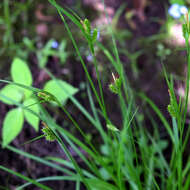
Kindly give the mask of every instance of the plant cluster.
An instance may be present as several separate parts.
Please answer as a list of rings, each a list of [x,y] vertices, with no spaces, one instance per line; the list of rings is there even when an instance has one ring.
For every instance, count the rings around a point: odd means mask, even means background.
[[[186,82],[186,90],[184,99],[176,96],[174,89],[174,80],[172,75],[168,75],[164,66],[163,69],[166,81],[169,91],[170,102],[168,106],[168,111],[171,116],[171,125],[166,118],[156,105],[144,93],[135,93],[131,87],[119,56],[119,52],[116,43],[114,35],[112,35],[113,48],[109,51],[98,39],[99,33],[97,28],[93,28],[88,18],[83,20],[72,10],[68,8],[63,8],[54,0],[48,0],[56,9],[62,20],[87,78],[87,97],[90,107],[91,113],[73,96],[78,90],[67,83],[55,77],[46,67],[47,60],[43,62],[41,68],[45,70],[51,78],[42,89],[32,87],[32,75],[26,62],[19,58],[15,58],[11,66],[11,73],[12,81],[4,80],[0,80],[0,82],[8,84],[0,90],[0,100],[4,103],[17,106],[8,112],[3,123],[3,137],[2,146],[20,155],[60,171],[63,175],[55,176],[48,176],[37,179],[33,179],[0,165],[0,169],[12,174],[26,181],[26,183],[18,186],[17,189],[23,189],[31,185],[35,185],[41,189],[53,189],[43,184],[44,181],[59,180],[73,181],[76,185],[76,190],[79,190],[84,185],[87,190],[123,190],[127,189],[138,190],[159,190],[163,189],[186,190],[190,189],[190,156],[184,163],[185,153],[185,149],[189,139],[190,131],[190,127],[186,125],[189,91],[190,69],[190,51],[189,42],[190,30],[189,13],[185,14],[185,22],[183,25],[183,33],[186,43],[188,67]],[[34,139],[29,141],[29,143],[42,137],[49,141],[53,141],[59,144],[61,148],[67,156],[68,160],[57,157],[48,157],[42,158],[23,151],[9,145],[14,138],[20,133],[23,125],[24,119],[37,131],[39,126],[39,121],[42,121],[43,127],[42,131],[43,135]],[[114,80],[109,86],[110,94],[114,95],[114,104],[119,104],[121,115],[121,126],[116,127],[109,115],[109,111],[105,103],[104,92],[101,76],[98,66],[98,61],[95,54],[95,46],[101,51],[110,62],[113,72],[110,76]],[[66,18],[73,22],[86,40],[91,55],[97,78],[98,88],[94,83],[89,71],[66,19]],[[67,109],[65,104],[68,98],[73,104],[84,116],[97,131],[102,141],[102,145],[98,148],[88,136],[81,128],[82,124],[77,121]],[[155,120],[150,111],[148,113],[152,125],[154,129],[152,134],[145,128],[145,124],[143,120],[144,115],[141,114],[135,101],[139,97],[145,104],[149,105],[159,118],[162,126],[164,126],[168,134],[169,140],[163,139],[159,132],[159,125]],[[63,112],[71,122],[72,127],[76,128],[84,139],[80,140],[70,132],[63,127],[57,124],[55,119],[50,115],[43,105],[44,102],[57,107]],[[70,152],[67,145],[69,145],[74,150],[84,163],[85,167],[80,166]],[[167,160],[163,151],[170,147],[170,156]],[[140,51],[138,55],[134,55],[134,61],[141,53]],[[82,153],[81,149],[85,151],[87,156]],[[108,27],[109,32],[112,31],[112,27]],[[23,75],[19,74],[22,67]],[[159,56],[165,56],[162,51]],[[41,52],[40,56],[46,56]],[[117,73],[117,78],[113,73]]]

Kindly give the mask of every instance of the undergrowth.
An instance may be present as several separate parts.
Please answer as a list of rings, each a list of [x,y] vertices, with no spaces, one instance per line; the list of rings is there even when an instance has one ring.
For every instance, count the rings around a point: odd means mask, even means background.
[[[44,66],[44,71],[49,75],[56,85],[63,90],[76,108],[78,108],[94,128],[98,131],[103,143],[100,148],[96,147],[88,136],[81,128],[82,123],[79,123],[66,108],[64,104],[57,98],[57,94],[20,83],[14,81],[0,80],[0,82],[9,84],[12,88],[23,89],[30,92],[30,94],[38,104],[39,108],[39,113],[32,109],[32,105],[27,106],[1,93],[1,98],[17,106],[20,112],[27,111],[43,123],[43,135],[25,143],[29,143],[45,136],[47,141],[56,141],[67,156],[68,160],[57,157],[50,157],[42,158],[23,151],[9,145],[10,141],[2,143],[4,147],[18,154],[55,169],[63,173],[58,176],[49,176],[38,179],[32,179],[12,170],[0,165],[0,169],[12,174],[26,181],[26,183],[17,187],[17,189],[23,189],[30,185],[38,186],[41,189],[52,189],[42,183],[45,181],[62,180],[73,181],[76,185],[76,190],[80,189],[82,183],[89,190],[122,190],[129,189],[138,190],[149,189],[186,190],[190,189],[190,156],[184,163],[184,153],[189,137],[190,132],[189,127],[186,123],[188,111],[189,82],[190,76],[190,50],[189,41],[190,27],[189,16],[187,13],[183,27],[183,32],[186,43],[188,67],[186,82],[186,90],[185,97],[176,97],[174,89],[174,83],[172,75],[169,76],[163,65],[163,69],[168,88],[171,103],[168,106],[168,110],[171,116],[172,125],[165,117],[156,105],[144,93],[135,93],[131,88],[122,64],[120,60],[118,50],[111,26],[107,28],[112,35],[112,40],[113,46],[111,51],[105,48],[98,40],[98,28],[92,28],[90,21],[87,19],[82,20],[75,12],[68,8],[63,8],[57,4],[55,0],[48,0],[56,9],[62,20],[75,51],[86,74],[88,86],[87,91],[87,95],[92,113],[91,115],[65,87],[62,82],[58,79]],[[109,76],[113,78],[113,82],[109,86],[110,93],[115,93],[114,104],[119,104],[121,111],[121,126],[116,126],[108,116],[110,111],[105,103],[104,94],[104,86],[101,80],[101,75],[98,68],[98,61],[95,54],[95,47],[99,48],[112,65],[113,71]],[[80,31],[87,43],[92,56],[97,78],[98,88],[95,85],[79,49],[78,45],[66,20],[66,18],[73,22]],[[51,104],[60,108],[83,137],[83,140],[80,140],[61,126],[60,127],[43,106],[44,102]],[[152,134],[145,128],[139,108],[135,102],[136,98],[140,98],[143,102],[151,107],[151,112],[149,111],[149,115],[151,123],[154,129]],[[162,139],[159,132],[159,126],[150,112],[156,113],[167,132],[169,139]],[[81,168],[66,146],[65,141],[76,152],[86,166]],[[164,152],[165,148],[170,149],[170,157],[166,159]],[[6,127],[14,126],[14,122],[8,119]],[[81,149],[85,151],[87,156],[82,153]],[[6,134],[3,140],[6,141]]]

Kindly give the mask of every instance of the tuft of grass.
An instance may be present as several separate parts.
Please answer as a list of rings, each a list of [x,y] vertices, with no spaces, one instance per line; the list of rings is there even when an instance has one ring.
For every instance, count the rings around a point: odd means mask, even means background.
[[[177,98],[175,94],[173,77],[168,75],[164,67],[163,68],[167,85],[169,90],[170,102],[168,107],[171,117],[171,124],[155,104],[144,93],[135,93],[131,88],[119,57],[119,53],[111,26],[107,27],[112,36],[113,47],[111,51],[104,47],[101,43],[97,41],[97,29],[93,29],[88,19],[81,20],[79,16],[70,9],[59,6],[55,0],[48,0],[57,10],[63,22],[78,57],[85,72],[87,79],[87,96],[91,110],[91,114],[72,96],[60,81],[44,66],[43,69],[51,78],[68,96],[71,101],[89,121],[94,128],[98,131],[103,143],[98,148],[82,129],[81,125],[66,108],[64,104],[57,99],[55,95],[47,91],[22,84],[1,79],[0,82],[10,84],[30,91],[42,100],[48,103],[55,102],[71,122],[71,126],[76,128],[80,133],[84,140],[80,140],[71,133],[59,125],[55,121],[44,107],[41,102],[38,102],[40,111],[38,115],[28,107],[22,105],[9,97],[4,96],[0,94],[0,96],[25,110],[27,110],[38,117],[45,125],[43,132],[47,140],[54,140],[59,144],[62,150],[67,156],[68,160],[56,157],[49,157],[41,158],[8,145],[5,147],[13,152],[62,172],[61,176],[50,176],[34,180],[7,168],[0,166],[1,169],[23,179],[26,183],[17,187],[17,189],[22,189],[32,184],[44,189],[52,189],[41,184],[43,181],[62,180],[72,181],[76,183],[76,190],[80,189],[82,183],[89,190],[97,190],[101,189],[110,190],[122,190],[131,189],[138,190],[183,189],[188,190],[190,187],[190,171],[189,156],[187,162],[184,163],[184,152],[189,138],[190,132],[184,133],[186,125],[189,90],[190,70],[190,49],[189,44],[190,24],[187,16],[183,26],[183,30],[187,48],[188,71],[186,82],[186,90],[185,99]],[[118,73],[119,77],[117,78],[113,75],[114,80],[110,87],[110,93],[114,93],[115,97],[115,103],[120,106],[121,114],[121,126],[116,126],[111,120],[104,97],[104,86],[101,80],[101,75],[98,69],[98,62],[95,55],[94,50],[96,46],[102,51],[110,62],[115,73]],[[92,55],[98,83],[98,89],[94,83],[79,49],[78,45],[66,20],[68,17],[78,28],[83,36]],[[159,125],[154,119],[150,111],[147,111],[149,119],[154,129],[152,135],[147,131],[143,118],[146,116],[141,113],[135,101],[138,96],[142,101],[150,106],[152,111],[156,114],[165,128],[170,139],[168,140],[163,139],[158,131]],[[81,168],[70,152],[66,143],[74,150],[86,166]],[[171,142],[171,155],[169,159],[166,159],[164,152],[169,145]],[[35,140],[42,137],[35,137]],[[85,151],[85,155],[80,151]]]

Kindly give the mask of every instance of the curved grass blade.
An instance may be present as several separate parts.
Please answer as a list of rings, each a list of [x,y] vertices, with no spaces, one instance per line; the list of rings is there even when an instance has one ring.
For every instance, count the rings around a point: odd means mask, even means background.
[[[9,84],[18,86],[26,89],[37,93],[37,92],[41,92],[42,90],[39,89],[31,86],[28,86],[18,83],[6,80],[4,80],[0,79],[0,82],[4,83],[8,83]]]
[[[30,140],[25,142],[26,143],[24,143],[19,146],[23,146],[23,145],[31,143],[40,139],[44,137],[45,137],[45,135],[41,135],[39,136],[34,138]]]
[[[48,161],[44,159],[31,154],[20,150],[16,148],[9,145],[6,147],[9,151],[10,150],[20,155],[22,155],[28,158],[36,161],[43,164],[53,168],[64,173],[68,175],[71,175],[72,176],[76,174],[71,171],[65,168],[58,166],[58,165]]]
[[[84,115],[91,123],[93,125],[99,130],[100,128],[103,131],[102,125],[91,116],[87,111],[73,96],[69,95],[69,94],[64,88],[62,84],[60,83],[59,82],[56,78],[49,70],[45,68],[45,70],[50,77],[54,80],[55,80],[58,86],[60,86],[60,88],[63,88],[63,89],[67,95],[73,103]],[[106,135],[105,132],[104,134]]]
[[[71,169],[75,169],[74,165],[72,165],[74,164],[70,162],[61,158],[55,157],[46,157],[47,160],[50,160],[56,162],[65,166]],[[87,171],[86,170],[82,170],[83,174],[87,177],[90,178],[94,178],[96,177]]]
[[[39,183],[35,180],[29,178],[19,173],[5,167],[1,165],[0,164],[0,169],[12,174],[13,175],[14,175],[24,180],[29,182],[34,185],[35,185],[40,188],[44,190],[53,190],[47,186],[44,185]]]
[[[52,181],[78,181],[79,179],[78,180],[78,175],[74,175],[72,176],[53,176],[45,177],[37,179],[36,180],[37,182]],[[29,183],[26,183],[16,188],[18,189],[15,190],[21,190],[26,187],[32,184],[33,183],[27,182]]]
[[[85,35],[86,35],[83,27],[79,20],[79,17],[74,14],[73,15],[71,14],[63,8],[57,4],[55,0],[48,0],[56,9],[68,17],[71,21],[77,25],[84,34]],[[69,9],[72,13],[74,12]]]

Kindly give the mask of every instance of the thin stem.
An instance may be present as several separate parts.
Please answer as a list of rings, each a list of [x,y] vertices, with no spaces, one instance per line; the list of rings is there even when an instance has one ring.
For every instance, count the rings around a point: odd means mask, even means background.
[[[97,62],[97,60],[95,56],[94,52],[92,52],[93,58],[94,60],[96,73],[98,81],[98,84],[100,92],[101,99],[103,107],[103,110],[102,110],[107,123],[108,123],[108,119],[109,120],[107,115],[106,108],[104,100],[103,90],[100,78],[100,73],[98,69]]]
[[[46,136],[45,134],[43,135],[41,135],[37,137],[25,142],[26,143],[20,144],[20,146],[24,146],[23,145],[31,143],[40,139]]]
[[[103,111],[104,108],[97,92],[94,85],[92,80],[90,76],[86,66],[83,60],[77,45],[68,26],[68,25],[65,20],[63,15],[62,15],[60,10],[58,8],[58,12],[61,18],[64,23],[65,26],[70,38],[72,41],[72,42],[77,54],[78,55],[83,68],[89,81],[93,91],[100,106]]]

